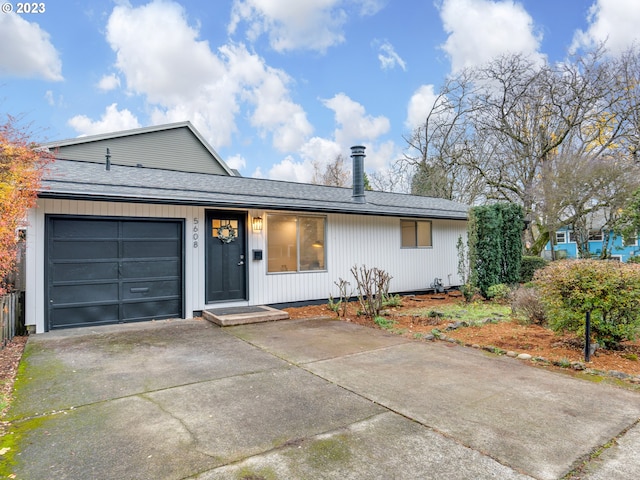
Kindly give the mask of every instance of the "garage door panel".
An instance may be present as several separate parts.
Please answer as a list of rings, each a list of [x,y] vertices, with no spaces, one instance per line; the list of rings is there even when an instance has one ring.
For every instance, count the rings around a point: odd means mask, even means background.
[[[173,257],[177,258],[182,253],[175,241],[169,240],[138,240],[134,241],[123,241],[123,256],[126,258],[142,258],[165,257]]]
[[[50,298],[57,304],[80,303],[90,303],[112,301],[118,301],[119,296],[118,291],[119,286],[118,283],[104,284],[106,283],[100,283],[96,284],[72,285],[57,285],[52,288]]]
[[[87,325],[113,324],[119,321],[119,304],[106,304],[104,305],[93,305],[80,307],[66,308],[59,308],[54,310],[50,322],[57,328],[65,328],[82,326]]]
[[[128,260],[122,262],[121,271],[121,278],[126,279],[157,277],[167,276],[167,272],[180,272],[180,260],[176,258],[177,259],[168,259],[146,261]]]
[[[132,222],[127,224],[123,225],[123,238],[165,239],[174,239],[179,235],[180,225],[173,223],[155,223],[147,225]]]
[[[170,318],[174,318],[180,315],[181,309],[181,299],[169,299],[167,300],[156,300],[145,302],[123,303],[123,311],[124,319],[128,321],[137,321]]]
[[[47,324],[49,329],[176,317],[183,316],[183,258],[182,221],[151,219],[107,219],[50,215],[47,219]]]
[[[118,221],[82,219],[72,218],[57,218],[51,230],[53,237],[61,239],[65,238],[76,239],[101,238],[118,238]]]
[[[92,240],[83,242],[73,241],[57,241],[54,245],[52,253],[57,260],[72,260],[85,259],[90,260],[110,258],[118,258],[118,242],[114,240],[112,241],[104,241]]]
[[[74,281],[109,280],[118,280],[118,262],[107,262],[77,263],[57,263],[52,266],[52,273],[57,282]]]
[[[123,284],[122,298],[125,300],[132,299],[177,296],[181,293],[181,284],[178,278],[174,280],[162,280],[139,282],[127,282]]]

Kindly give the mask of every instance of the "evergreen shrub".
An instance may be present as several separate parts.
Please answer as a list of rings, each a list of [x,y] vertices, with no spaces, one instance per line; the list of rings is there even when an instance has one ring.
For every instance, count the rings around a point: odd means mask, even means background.
[[[526,283],[532,281],[535,271],[539,269],[544,268],[549,262],[541,257],[537,256],[524,256],[521,258],[520,273],[519,283]]]
[[[640,265],[603,260],[567,260],[553,262],[535,273],[534,281],[545,309],[549,326],[556,331],[568,331],[583,337],[585,332],[585,317],[587,312],[591,312],[591,331],[596,341],[604,348],[618,348],[623,341],[635,339],[640,331]]]

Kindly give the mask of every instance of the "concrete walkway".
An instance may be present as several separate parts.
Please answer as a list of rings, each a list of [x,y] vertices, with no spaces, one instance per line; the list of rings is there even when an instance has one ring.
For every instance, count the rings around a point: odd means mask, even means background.
[[[615,480],[640,478],[640,393],[600,385],[532,367],[510,358],[490,356],[480,351],[442,343],[424,343],[334,320],[295,320],[221,328],[201,320],[180,320],[60,331],[30,337],[16,385],[15,399],[9,414],[10,427],[0,444],[0,478],[13,474],[19,479],[209,479],[561,479],[582,465],[574,478]]]

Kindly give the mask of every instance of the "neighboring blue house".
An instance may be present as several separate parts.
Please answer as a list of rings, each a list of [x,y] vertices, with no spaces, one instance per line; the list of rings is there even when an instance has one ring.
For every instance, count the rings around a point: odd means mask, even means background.
[[[624,238],[620,236],[616,236],[612,234],[609,241],[608,250],[612,259],[616,259],[625,263],[632,256],[640,255],[640,247],[637,236],[629,238]],[[557,259],[566,258],[578,258],[578,251],[574,233],[569,227],[564,227],[556,232],[554,251],[555,249]],[[601,230],[591,230],[589,237],[589,250],[593,257],[599,257],[602,251],[603,245],[603,234]],[[544,258],[551,259],[551,246],[548,242],[543,253]]]

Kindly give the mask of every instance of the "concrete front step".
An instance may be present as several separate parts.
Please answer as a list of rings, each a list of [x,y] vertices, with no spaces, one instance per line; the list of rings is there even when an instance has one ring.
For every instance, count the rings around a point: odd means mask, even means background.
[[[266,306],[250,306],[248,307],[238,307],[224,308],[204,310],[202,314],[203,318],[215,324],[223,327],[228,326],[240,325],[289,319],[289,313]]]

